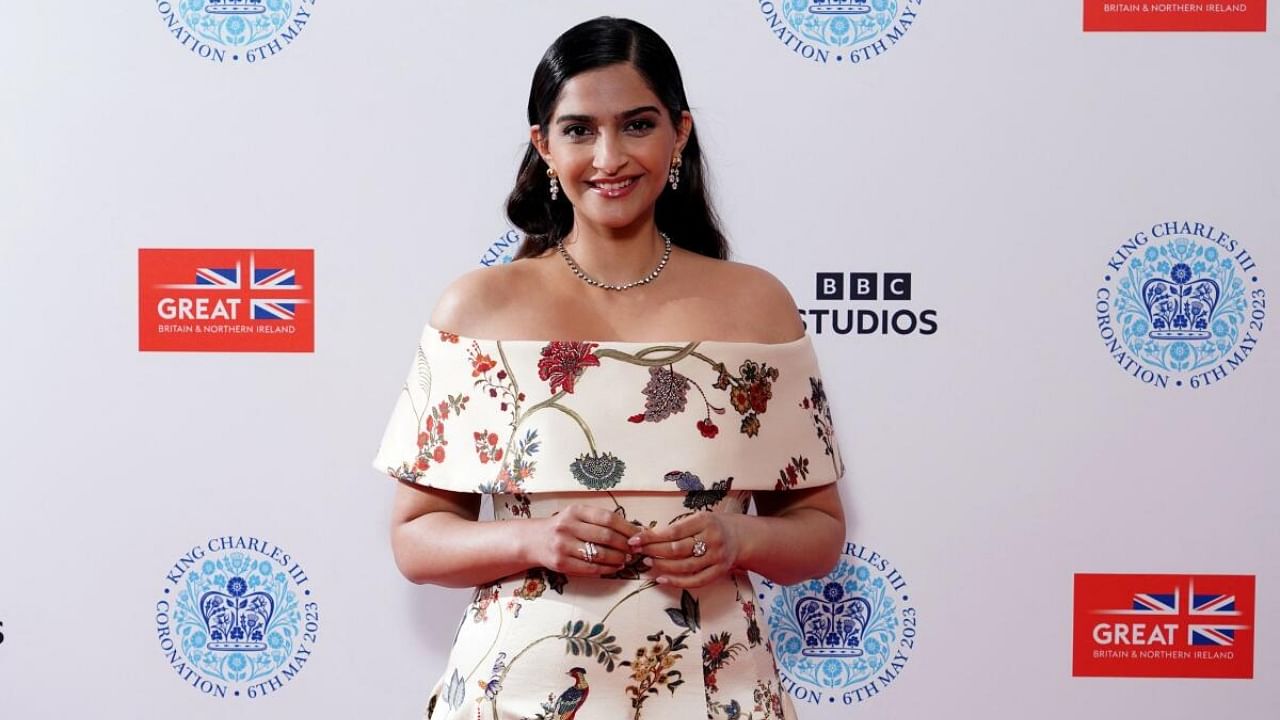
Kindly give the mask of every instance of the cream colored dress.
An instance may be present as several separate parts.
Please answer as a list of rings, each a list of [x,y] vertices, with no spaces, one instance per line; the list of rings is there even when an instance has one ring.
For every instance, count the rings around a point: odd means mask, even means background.
[[[426,327],[373,465],[400,481],[456,491],[492,494],[496,522],[550,516],[572,502],[604,506],[643,527],[659,527],[696,512],[747,512],[752,491],[783,491],[835,482],[844,470],[810,337],[779,344],[720,341],[638,342],[474,339]],[[462,620],[445,669],[432,691],[426,715],[433,720],[593,720],[695,718],[774,720],[793,716],[780,685],[759,600],[747,575],[737,574],[690,591],[657,584],[639,559],[615,575],[598,578],[567,576],[539,567],[477,588]]]

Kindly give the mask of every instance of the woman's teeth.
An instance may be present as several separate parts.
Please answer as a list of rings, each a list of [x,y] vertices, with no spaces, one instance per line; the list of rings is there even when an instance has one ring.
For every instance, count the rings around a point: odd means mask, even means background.
[[[628,186],[634,182],[634,178],[623,181],[610,183],[592,183],[596,187],[605,190],[618,190]]]

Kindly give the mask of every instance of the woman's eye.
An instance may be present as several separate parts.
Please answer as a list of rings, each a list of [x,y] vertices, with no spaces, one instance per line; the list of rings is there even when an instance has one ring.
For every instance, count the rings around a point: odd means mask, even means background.
[[[636,120],[628,124],[627,129],[632,131],[645,132],[654,128],[656,124],[650,120]]]
[[[575,139],[583,137],[591,132],[585,125],[572,125],[564,128],[563,133],[566,136]]]

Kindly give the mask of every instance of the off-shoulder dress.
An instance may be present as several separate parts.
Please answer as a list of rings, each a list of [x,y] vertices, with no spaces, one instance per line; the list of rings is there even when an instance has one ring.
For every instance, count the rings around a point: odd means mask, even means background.
[[[698,512],[747,513],[753,491],[784,491],[836,482],[844,471],[811,337],[778,344],[715,340],[643,342],[471,338],[426,326],[374,461],[375,468],[405,483],[491,495],[495,522],[549,516],[571,503],[590,503],[623,514],[627,521],[652,528]],[[780,684],[762,612],[748,574],[736,574],[691,591],[657,584],[639,559],[616,574],[597,578],[567,576],[540,567],[478,587],[463,615],[444,672],[432,689],[425,716],[433,720],[616,720],[620,718],[712,718],[770,720],[792,716]]]

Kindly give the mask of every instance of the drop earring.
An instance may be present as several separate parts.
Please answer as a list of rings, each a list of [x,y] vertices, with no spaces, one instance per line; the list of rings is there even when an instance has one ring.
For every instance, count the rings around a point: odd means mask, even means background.
[[[668,180],[672,190],[677,190],[680,178],[680,168],[682,164],[682,157],[678,154],[673,157],[672,164],[669,170]]]
[[[546,173],[549,180],[549,190],[550,198],[553,202],[558,199],[559,191],[560,189],[558,179],[553,168],[548,167]]]

